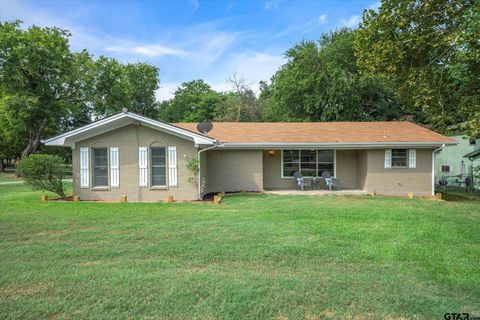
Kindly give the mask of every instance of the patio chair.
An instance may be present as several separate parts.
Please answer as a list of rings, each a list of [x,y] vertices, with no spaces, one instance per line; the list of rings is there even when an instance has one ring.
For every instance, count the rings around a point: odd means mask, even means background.
[[[325,181],[327,186],[328,186],[329,190],[332,191],[334,183],[333,179],[328,171],[323,171],[322,174],[322,179],[323,177]]]
[[[297,171],[293,173],[293,175],[297,181],[297,186],[300,187],[301,190],[304,191],[304,188],[307,187],[312,188],[312,186],[311,181],[307,180],[305,180],[301,173]]]

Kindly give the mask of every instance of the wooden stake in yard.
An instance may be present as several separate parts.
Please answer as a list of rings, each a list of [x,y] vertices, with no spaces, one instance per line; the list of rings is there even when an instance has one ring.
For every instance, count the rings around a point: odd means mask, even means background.
[[[121,195],[120,200],[120,202],[127,202],[127,195]]]
[[[222,198],[221,194],[217,194],[219,195],[214,195],[213,203],[215,204],[219,204]]]
[[[48,195],[42,195],[41,197],[41,201],[48,201]]]
[[[79,202],[80,200],[80,196],[73,196],[73,201],[75,202]]]
[[[172,196],[168,196],[167,199],[167,201],[165,202],[169,203],[173,203],[174,201],[174,197]]]

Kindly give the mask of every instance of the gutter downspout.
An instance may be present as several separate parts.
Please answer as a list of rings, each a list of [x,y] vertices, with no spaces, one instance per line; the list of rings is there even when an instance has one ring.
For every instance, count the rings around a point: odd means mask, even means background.
[[[219,145],[217,145],[217,140],[214,140],[214,145],[210,147],[203,149],[199,150],[198,153],[198,179],[197,183],[198,193],[198,200],[200,200],[202,199],[201,192],[201,153],[215,148]]]
[[[435,155],[436,153],[441,151],[445,148],[445,144],[442,145],[442,146],[436,149],[432,152],[432,196],[435,196]]]

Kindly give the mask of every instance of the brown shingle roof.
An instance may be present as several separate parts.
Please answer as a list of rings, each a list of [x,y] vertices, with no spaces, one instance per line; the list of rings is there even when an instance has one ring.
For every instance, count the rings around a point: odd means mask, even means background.
[[[290,122],[286,123],[246,122],[213,122],[213,128],[207,135],[222,142],[239,143],[351,143],[362,142],[367,143],[384,142],[414,142],[451,143],[455,140],[409,122],[392,122]],[[196,123],[174,123],[173,125],[196,132]]]

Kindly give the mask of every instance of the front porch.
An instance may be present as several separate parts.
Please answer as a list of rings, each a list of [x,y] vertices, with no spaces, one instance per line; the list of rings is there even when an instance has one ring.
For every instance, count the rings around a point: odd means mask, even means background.
[[[310,196],[333,195],[367,195],[367,191],[363,190],[355,189],[347,189],[331,190],[333,191],[327,190],[304,190],[304,191],[297,189],[274,189],[270,190],[265,190],[265,194],[280,195],[306,195]]]

